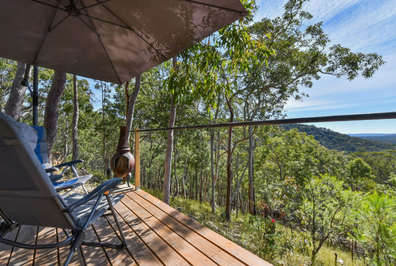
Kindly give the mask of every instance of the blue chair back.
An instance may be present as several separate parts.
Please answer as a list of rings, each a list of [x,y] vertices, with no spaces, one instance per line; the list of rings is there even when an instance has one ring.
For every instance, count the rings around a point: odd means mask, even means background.
[[[48,157],[47,148],[47,134],[45,128],[40,126],[32,126],[36,133],[38,138],[37,141],[37,145],[34,151],[37,157],[43,166],[47,167],[51,167],[52,165],[49,161]]]

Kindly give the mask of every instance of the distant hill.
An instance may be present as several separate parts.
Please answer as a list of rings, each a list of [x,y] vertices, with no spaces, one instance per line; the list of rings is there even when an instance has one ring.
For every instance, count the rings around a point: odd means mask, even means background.
[[[321,145],[322,145],[329,149],[333,149],[341,151],[351,152],[360,151],[381,151],[385,150],[396,149],[396,133],[393,137],[395,142],[389,143],[385,141],[380,141],[376,138],[386,137],[379,134],[375,134],[376,136],[357,137],[353,137],[348,135],[339,133],[326,128],[317,127],[312,125],[296,124],[291,124],[287,125],[279,125],[287,131],[296,128],[300,131],[308,134],[309,135],[313,135],[315,139],[319,141]],[[366,134],[358,134],[361,136]]]
[[[362,138],[365,139],[377,141],[396,144],[396,134],[348,134],[349,136]]]

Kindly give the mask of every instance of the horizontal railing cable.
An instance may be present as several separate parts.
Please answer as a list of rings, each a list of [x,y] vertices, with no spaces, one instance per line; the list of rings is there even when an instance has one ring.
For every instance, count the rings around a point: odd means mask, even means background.
[[[350,115],[340,115],[330,116],[312,117],[300,118],[280,119],[274,120],[252,121],[239,122],[218,124],[200,125],[168,128],[144,129],[136,130],[139,132],[149,132],[171,130],[203,129],[209,128],[213,128],[249,126],[272,125],[286,124],[309,123],[332,122],[359,121],[366,120],[377,120],[392,119],[396,119],[396,112],[384,112],[382,113],[354,114]]]

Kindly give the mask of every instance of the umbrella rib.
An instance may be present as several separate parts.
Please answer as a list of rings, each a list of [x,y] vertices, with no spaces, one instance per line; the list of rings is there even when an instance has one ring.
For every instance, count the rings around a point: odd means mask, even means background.
[[[116,75],[117,79],[118,79],[120,84],[122,83],[118,74],[110,57],[99,35],[98,38],[103,49],[104,50],[107,57],[113,69],[113,70]]]
[[[68,15],[64,18],[54,26],[47,31],[50,32],[53,30],[64,21],[69,17],[71,16],[69,15]]]
[[[107,7],[103,5],[103,7],[119,20],[125,25],[124,28],[128,29],[134,33],[148,45],[153,49],[165,59],[168,59],[161,51],[156,48],[150,43],[140,35],[137,33],[135,29],[134,29],[130,26],[113,12]],[[107,23],[114,24],[110,22],[109,22]],[[119,25],[117,26],[123,27]],[[113,25],[117,25],[118,24],[115,24]],[[98,1],[100,0],[96,0]]]
[[[95,29],[88,25],[89,24],[85,22],[82,18],[78,17],[86,26],[90,29],[99,37],[100,35],[99,34]]]
[[[64,4],[63,3],[61,0],[56,0],[56,1],[66,8],[66,5]]]
[[[233,9],[219,6],[211,4],[203,3],[198,1],[190,0],[183,0],[181,1],[190,2],[196,4],[202,5],[210,7],[212,7],[225,10],[228,11],[235,12],[241,14],[245,14],[246,12]]]
[[[56,6],[43,2],[36,0],[31,0],[31,1],[44,5],[57,9],[67,12],[65,11],[67,10],[58,6]]]
[[[104,45],[98,32],[96,31],[95,26],[91,20],[92,26],[93,28],[90,27],[83,19],[79,17],[80,20],[89,28],[96,34],[103,49],[108,59],[115,74],[120,84],[122,83],[117,72],[111,59]],[[86,14],[81,14],[84,15]],[[85,12],[87,12],[86,10]]]
[[[101,2],[98,1],[98,3],[87,6],[80,9],[79,8],[80,11],[83,10],[93,7],[99,5],[103,4],[112,0],[105,0]]]
[[[88,17],[88,18],[97,20],[103,22],[117,26],[128,29],[130,29],[126,26],[122,25],[112,22],[99,18],[86,14],[81,13],[81,15]]]
[[[55,17],[56,13],[57,13],[58,9],[54,9],[54,12],[49,24],[48,27],[47,31],[45,33],[44,37],[41,42],[33,61],[33,64],[36,64],[37,59],[41,51],[43,45],[47,37],[48,33],[50,33],[51,26]]]

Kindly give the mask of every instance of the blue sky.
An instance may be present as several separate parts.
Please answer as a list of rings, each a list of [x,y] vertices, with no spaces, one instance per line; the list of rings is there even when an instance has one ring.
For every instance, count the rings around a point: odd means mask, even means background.
[[[334,44],[339,44],[351,48],[353,52],[374,52],[382,55],[387,63],[370,79],[358,78],[350,82],[343,78],[339,79],[332,77],[324,77],[320,80],[315,82],[313,88],[302,88],[303,91],[309,94],[310,98],[304,98],[303,102],[289,101],[286,107],[288,118],[367,113],[396,111],[396,3],[392,0],[312,0],[305,4],[304,9],[310,12],[314,17],[312,23],[323,21],[324,29]],[[343,133],[396,133],[396,120],[383,120],[381,121],[339,122],[329,123],[318,123],[317,126],[324,127]],[[255,19],[260,21],[262,17],[273,18],[282,14],[286,0],[258,0],[259,9]]]

